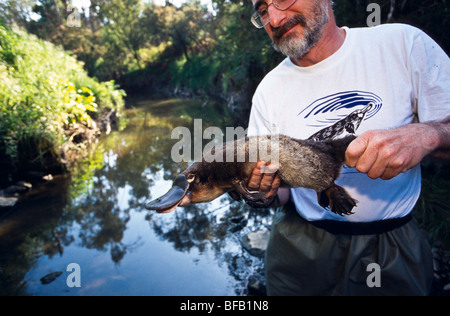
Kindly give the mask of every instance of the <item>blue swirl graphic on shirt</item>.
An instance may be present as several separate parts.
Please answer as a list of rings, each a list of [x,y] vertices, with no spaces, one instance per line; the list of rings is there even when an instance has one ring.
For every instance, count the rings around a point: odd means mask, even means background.
[[[347,91],[338,93],[318,99],[312,103],[297,115],[307,112],[303,118],[307,118],[312,115],[317,115],[321,113],[331,113],[336,112],[342,109],[352,109],[356,107],[364,107],[372,102],[375,106],[366,115],[365,120],[367,120],[378,112],[382,106],[382,99],[374,93],[362,91]],[[338,119],[342,118],[341,114]]]
[[[337,137],[345,132],[354,134],[362,122],[369,119],[379,112],[382,107],[382,99],[372,92],[357,91],[347,91],[338,93],[321,98],[315,101],[297,114],[302,117],[305,125],[312,127],[323,128],[323,129],[311,136],[310,139],[321,140]]]

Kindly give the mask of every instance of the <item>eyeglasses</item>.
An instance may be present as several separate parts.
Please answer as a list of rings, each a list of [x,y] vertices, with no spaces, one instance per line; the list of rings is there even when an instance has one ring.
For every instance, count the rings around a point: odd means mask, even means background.
[[[255,6],[256,10],[251,17],[251,21],[253,25],[257,28],[264,28],[270,21],[269,10],[269,6],[272,5],[277,9],[281,11],[284,11],[290,8],[297,0],[273,0],[272,3],[268,4],[262,0],[259,0]]]

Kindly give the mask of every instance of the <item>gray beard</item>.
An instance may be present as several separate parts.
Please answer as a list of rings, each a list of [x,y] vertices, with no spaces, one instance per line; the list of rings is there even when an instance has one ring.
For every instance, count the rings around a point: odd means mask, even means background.
[[[302,58],[315,46],[321,37],[325,26],[329,22],[328,5],[327,1],[320,1],[320,3],[316,3],[313,8],[314,14],[314,18],[309,22],[303,14],[298,14],[284,24],[280,27],[274,30],[273,35],[272,44],[275,50],[282,53],[287,56],[293,58]],[[283,34],[295,25],[300,24],[304,30],[304,36],[300,37],[294,33],[286,36],[282,38]]]

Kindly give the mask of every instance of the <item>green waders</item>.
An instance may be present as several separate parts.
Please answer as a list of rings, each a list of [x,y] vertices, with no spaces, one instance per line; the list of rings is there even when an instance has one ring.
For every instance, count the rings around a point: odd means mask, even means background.
[[[317,227],[299,216],[292,201],[281,210],[277,211],[273,223],[265,260],[266,278],[268,295],[426,295],[430,293],[433,277],[433,267],[431,249],[415,220],[410,220],[396,228],[383,232],[350,235],[336,232],[331,233],[324,229]]]

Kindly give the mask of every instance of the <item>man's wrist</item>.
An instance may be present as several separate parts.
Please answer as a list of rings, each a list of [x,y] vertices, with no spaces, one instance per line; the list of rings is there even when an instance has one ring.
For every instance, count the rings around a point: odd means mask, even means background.
[[[427,138],[427,145],[431,147],[430,155],[437,158],[446,159],[450,159],[450,116],[440,122],[431,122],[421,123],[428,127],[430,131]]]

